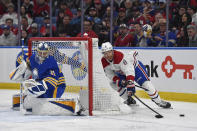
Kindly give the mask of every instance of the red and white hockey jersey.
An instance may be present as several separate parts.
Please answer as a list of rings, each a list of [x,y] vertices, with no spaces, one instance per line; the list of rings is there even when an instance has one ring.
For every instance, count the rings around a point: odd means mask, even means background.
[[[101,60],[103,67],[107,77],[114,82],[120,78],[116,75],[118,73],[126,76],[126,80],[130,80],[134,81],[135,75],[135,70],[134,68],[138,65],[136,57],[137,53],[136,51],[132,51],[127,55],[126,55],[119,51],[114,50],[114,57],[112,62],[108,61],[107,59],[103,57]]]

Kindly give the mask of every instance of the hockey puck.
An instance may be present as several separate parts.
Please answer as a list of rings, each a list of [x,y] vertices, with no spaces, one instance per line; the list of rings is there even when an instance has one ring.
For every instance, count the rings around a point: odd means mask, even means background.
[[[181,117],[182,117],[186,116],[183,114],[178,115]]]
[[[161,115],[155,115],[156,118],[163,118],[163,116]]]

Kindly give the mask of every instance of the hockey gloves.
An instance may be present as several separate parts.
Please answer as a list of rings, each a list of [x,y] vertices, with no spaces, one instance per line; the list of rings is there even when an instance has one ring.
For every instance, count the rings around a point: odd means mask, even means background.
[[[126,85],[127,88],[128,96],[133,96],[131,95],[135,94],[136,90],[135,89],[135,83],[134,85],[133,81],[127,81],[127,87]]]
[[[125,88],[127,85],[127,83],[125,79],[120,79],[116,80],[116,85],[121,88]]]

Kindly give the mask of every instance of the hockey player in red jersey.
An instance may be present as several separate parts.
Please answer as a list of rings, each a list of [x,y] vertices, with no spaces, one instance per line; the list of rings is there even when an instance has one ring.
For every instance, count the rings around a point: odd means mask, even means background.
[[[133,51],[129,51],[131,52],[127,55],[122,52],[115,50],[113,50],[111,43],[107,42],[106,42],[102,44],[101,49],[103,56],[101,60],[106,76],[110,79],[110,84],[112,88],[119,92],[119,94],[122,98],[126,100],[125,103],[129,105],[134,104],[136,104],[136,102],[132,97],[132,96],[135,92],[135,86],[134,81],[144,88],[154,103],[155,102],[159,107],[166,108],[170,108],[171,104],[161,99],[157,91],[151,82],[149,78],[144,65],[137,59],[138,53],[139,52]]]

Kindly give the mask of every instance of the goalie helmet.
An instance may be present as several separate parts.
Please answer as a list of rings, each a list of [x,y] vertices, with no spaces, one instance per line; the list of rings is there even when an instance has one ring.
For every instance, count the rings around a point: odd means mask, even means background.
[[[145,24],[145,26],[144,24],[142,28],[144,35],[144,37],[146,37],[152,34],[152,29],[151,25],[147,24]]]
[[[46,42],[42,42],[38,44],[37,51],[37,56],[41,62],[42,61],[43,61],[48,57],[49,53],[49,47],[47,43]]]
[[[113,50],[113,48],[110,42],[106,42],[102,44],[101,49],[102,53],[112,50]]]

